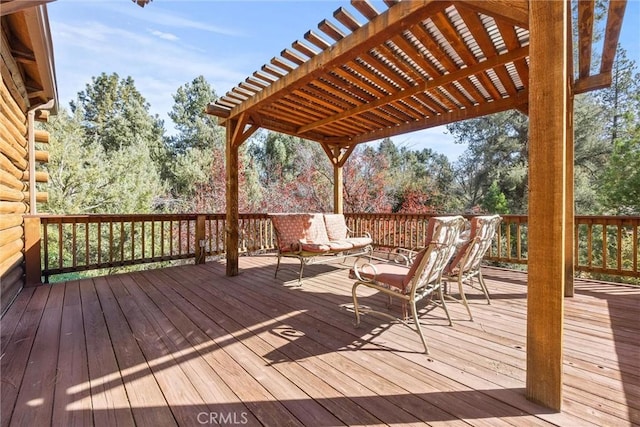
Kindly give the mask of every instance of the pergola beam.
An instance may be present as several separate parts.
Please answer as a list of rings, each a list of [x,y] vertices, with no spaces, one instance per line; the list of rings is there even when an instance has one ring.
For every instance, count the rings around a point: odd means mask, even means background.
[[[513,0],[509,1],[493,0],[463,0],[456,3],[458,3],[470,9],[492,17],[497,20],[502,20],[511,24],[527,29],[529,28],[529,0]]]
[[[10,0],[8,1],[3,1],[0,6],[0,16],[3,16],[11,14],[30,8],[40,6],[56,0]]]
[[[430,128],[444,125],[459,121],[483,116],[512,109],[522,109],[529,101],[528,91],[525,90],[512,97],[503,99],[486,104],[482,104],[462,110],[458,109],[451,112],[406,123],[398,126],[390,127],[364,134],[352,139],[350,143],[358,144],[394,136],[406,133]]]

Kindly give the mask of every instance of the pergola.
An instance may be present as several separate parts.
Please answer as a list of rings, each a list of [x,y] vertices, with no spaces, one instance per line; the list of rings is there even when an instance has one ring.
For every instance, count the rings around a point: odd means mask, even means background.
[[[516,108],[529,116],[529,242],[526,397],[558,411],[562,404],[563,297],[573,295],[573,231],[574,219],[573,170],[573,103],[574,95],[608,86],[627,0],[613,0],[609,2],[600,64],[593,64],[595,0],[580,0],[577,4],[577,32],[573,32],[571,1],[497,0],[467,1],[405,1],[385,0],[388,9],[380,14],[367,0],[350,1],[360,17],[341,7],[333,14],[340,26],[328,20],[320,21],[317,32],[309,31],[298,41],[208,107],[207,112],[218,117],[227,130],[227,275],[238,275],[238,147],[260,127],[319,142],[334,166],[334,211],[342,212],[342,167],[357,144]],[[578,35],[575,49],[573,33]]]

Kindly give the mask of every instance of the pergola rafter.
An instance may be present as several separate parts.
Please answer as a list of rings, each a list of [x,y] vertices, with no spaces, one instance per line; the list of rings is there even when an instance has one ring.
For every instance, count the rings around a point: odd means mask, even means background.
[[[357,144],[513,109],[530,115],[529,204],[529,274],[527,373],[526,397],[559,411],[562,404],[562,336],[563,298],[573,294],[573,95],[608,86],[627,0],[609,0],[601,62],[593,64],[595,1],[578,0],[577,65],[573,65],[573,37],[570,1],[505,0],[417,0],[407,1],[385,0],[388,9],[380,14],[367,0],[351,0],[355,13],[340,7],[333,16],[343,27],[324,19],[318,26],[320,33],[308,32],[302,41],[298,41],[207,108],[207,112],[218,117],[227,128],[227,274],[238,274],[238,194],[237,147],[259,127],[319,142],[334,167],[334,212],[342,212],[342,167]]]

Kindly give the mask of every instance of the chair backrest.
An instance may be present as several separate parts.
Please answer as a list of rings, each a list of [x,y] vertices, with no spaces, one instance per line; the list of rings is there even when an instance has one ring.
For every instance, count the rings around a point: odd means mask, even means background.
[[[326,229],[329,240],[338,241],[346,239],[349,231],[346,222],[345,218],[343,214],[323,214]]]
[[[268,214],[271,220],[276,234],[278,248],[282,252],[296,250],[301,240],[306,242],[323,243],[328,241],[324,220],[322,214],[294,213],[278,214]]]
[[[416,257],[412,266],[404,280],[405,292],[416,292],[430,285],[439,281],[444,269],[450,260],[455,250],[455,243],[459,234],[464,226],[464,218],[460,216],[450,216],[448,217],[433,217],[429,221],[433,221],[433,231],[431,239],[427,247],[420,252]]]
[[[458,252],[447,268],[447,273],[450,274],[464,273],[478,269],[483,258],[491,245],[499,224],[502,219],[499,215],[490,215],[486,216],[481,216],[473,217],[471,221],[471,227],[470,240],[460,248]]]

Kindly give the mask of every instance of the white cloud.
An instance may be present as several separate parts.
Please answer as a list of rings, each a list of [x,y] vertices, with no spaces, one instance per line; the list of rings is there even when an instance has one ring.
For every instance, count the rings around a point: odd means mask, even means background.
[[[174,34],[170,33],[163,32],[156,30],[149,30],[150,33],[155,36],[161,39],[169,41],[175,41],[179,40],[179,37]]]
[[[227,58],[180,41],[177,35],[149,29],[140,32],[128,30],[133,26],[123,28],[116,24],[109,25],[95,21],[85,21],[81,24],[72,20],[52,21],[52,26],[60,101],[63,107],[76,98],[78,92],[85,89],[91,78],[104,72],[108,74],[115,72],[122,78],[130,76],[134,79],[136,87],[149,103],[151,113],[159,115],[164,122],[168,134],[173,133],[173,125],[167,114],[173,106],[172,96],[181,85],[191,81],[202,74],[219,94],[234,86],[246,76],[248,72],[240,68],[250,62],[252,58],[238,55]]]

